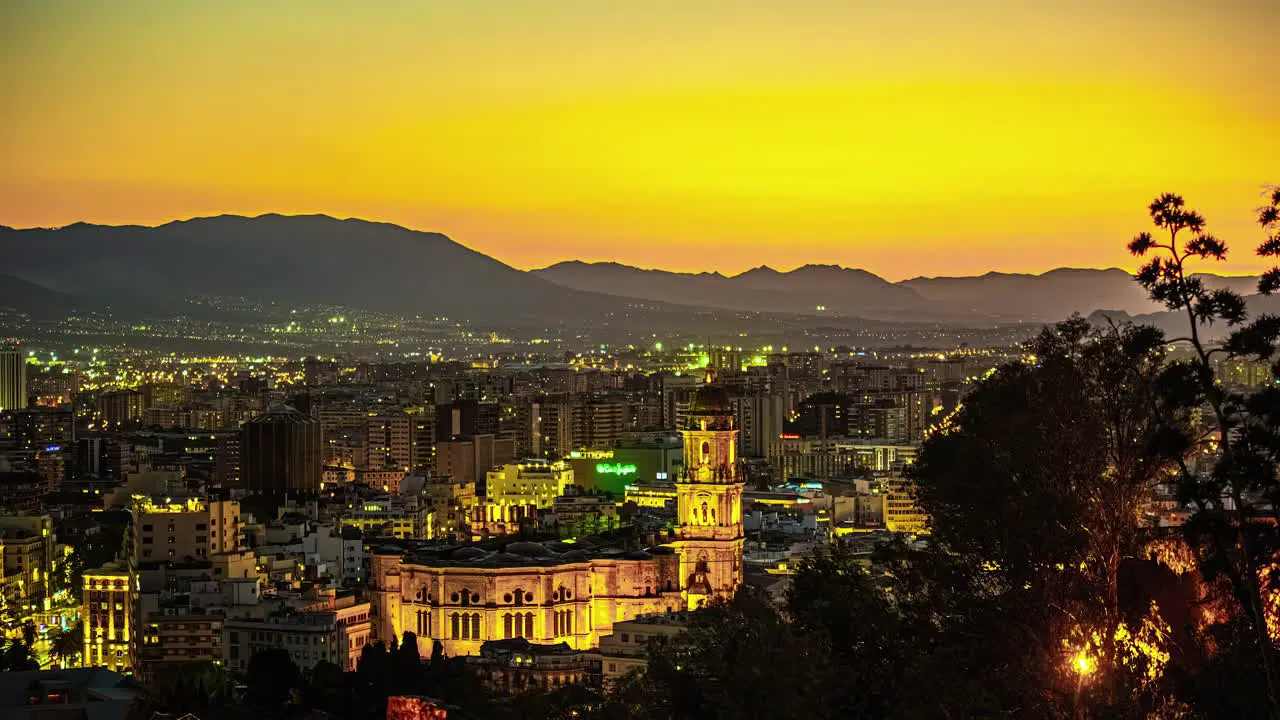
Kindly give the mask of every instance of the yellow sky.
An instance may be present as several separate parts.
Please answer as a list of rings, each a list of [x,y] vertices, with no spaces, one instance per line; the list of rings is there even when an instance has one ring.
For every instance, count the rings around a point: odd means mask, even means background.
[[[6,0],[0,12],[0,224],[23,227],[79,221],[150,224],[206,214],[281,212],[357,216],[438,231],[521,268],[567,259],[616,260],[648,267],[736,272],[762,263],[785,269],[813,261],[863,267],[887,277],[1043,270],[1058,266],[1132,266],[1123,243],[1145,225],[1144,204],[1161,191],[1180,191],[1237,250],[1230,272],[1255,270],[1246,253],[1260,237],[1248,222],[1265,184],[1280,183],[1279,1],[1078,1],[704,2],[564,0],[351,2],[228,0],[223,2]]]

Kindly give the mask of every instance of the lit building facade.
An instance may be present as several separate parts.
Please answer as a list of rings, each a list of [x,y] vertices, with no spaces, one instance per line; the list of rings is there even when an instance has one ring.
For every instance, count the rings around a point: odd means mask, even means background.
[[[370,603],[357,603],[349,596],[325,603],[325,609],[309,611],[282,610],[260,618],[228,618],[222,626],[222,660],[227,667],[238,672],[245,671],[253,655],[265,649],[284,648],[299,668],[310,671],[320,661],[333,663],[345,671],[354,671],[361,652],[371,638]]]
[[[48,609],[52,593],[51,576],[54,570],[56,541],[53,532],[53,521],[49,515],[0,515],[0,546],[3,556],[5,605],[8,611],[24,615]]]
[[[557,497],[564,495],[566,489],[574,484],[574,473],[567,463],[559,462],[532,461],[527,463],[505,465],[487,472],[485,521],[515,522],[526,508],[546,509],[551,507]]]
[[[597,648],[601,637],[612,633],[615,624],[638,617],[696,607],[714,598],[732,596],[743,580],[743,531],[741,509],[743,487],[735,459],[736,431],[733,412],[723,389],[708,384],[697,391],[685,414],[684,438],[685,470],[676,481],[679,513],[675,542],[644,551],[594,550],[567,543],[511,542],[500,550],[486,550],[476,546],[435,547],[417,551],[386,547],[371,550],[371,592],[376,618],[375,634],[385,640],[413,631],[424,655],[438,639],[449,656],[477,655],[485,641],[521,638],[536,644],[564,643],[576,650]]]
[[[916,504],[916,488],[910,480],[900,476],[888,478],[885,483],[886,489],[884,504],[884,520],[886,529],[892,532],[916,535],[928,533],[928,517]]]
[[[104,667],[119,673],[134,668],[132,641],[134,637],[133,614],[135,597],[134,582],[128,569],[109,566],[83,573],[83,596],[85,608],[83,663],[85,667]]]
[[[166,499],[163,503],[146,497],[135,497],[131,511],[133,516],[130,555],[135,561],[143,563],[180,561],[187,558],[206,559],[213,554],[238,552],[244,539],[238,500]]]
[[[425,539],[433,536],[432,522],[433,518],[432,509],[424,503],[419,503],[416,498],[388,497],[366,500],[344,510],[341,516],[342,525],[356,528],[365,533],[381,533],[392,537],[406,539],[416,538]]]
[[[550,646],[533,644],[519,637],[507,640],[489,641],[483,645],[478,656],[468,657],[468,664],[489,691],[505,695],[516,695],[530,691],[551,691],[569,684],[593,684],[597,662],[595,654],[589,651],[576,650],[563,643]]]
[[[687,629],[687,614],[682,612],[639,617],[635,619],[615,624],[613,633],[601,638],[599,649],[603,684],[608,689],[628,673],[647,667],[649,644],[657,638],[672,638]]]

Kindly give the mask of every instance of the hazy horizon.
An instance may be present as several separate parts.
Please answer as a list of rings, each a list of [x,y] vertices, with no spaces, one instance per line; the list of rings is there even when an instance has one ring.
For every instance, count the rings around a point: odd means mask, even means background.
[[[519,270],[528,271],[542,270],[562,263],[579,262],[590,264],[619,264],[642,270],[689,274],[717,274],[732,278],[755,269],[768,268],[785,274],[807,266],[834,266],[849,270],[862,270],[894,283],[920,278],[976,277],[991,273],[1026,275],[1040,275],[1059,270],[1121,270],[1131,273],[1137,268],[1113,265],[1096,267],[1058,266],[1024,270],[990,270],[967,274],[926,274],[895,277],[871,267],[848,265],[829,262],[773,263],[726,269],[684,268],[628,263],[615,260],[586,260],[579,258],[563,258],[525,266],[514,264],[504,258],[484,253],[490,257]],[[354,221],[376,224],[392,225],[416,232],[441,234],[453,241],[478,252],[482,251],[453,236],[447,230],[409,227],[388,221],[362,217],[340,217],[324,212],[299,213],[265,212],[257,215],[226,213],[178,218],[154,224],[130,223],[102,223],[78,221],[61,225],[19,227],[0,220],[0,225],[15,230],[57,230],[77,224],[111,227],[142,227],[152,229],[170,224],[224,217],[236,217],[254,219],[265,216],[296,217],[323,217],[338,221]],[[1254,274],[1225,272],[1213,267],[1206,267],[1205,272],[1226,277],[1246,277]]]

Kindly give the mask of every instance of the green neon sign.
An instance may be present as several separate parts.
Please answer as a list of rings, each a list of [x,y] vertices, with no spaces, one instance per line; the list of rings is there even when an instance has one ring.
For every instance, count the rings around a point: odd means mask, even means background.
[[[609,463],[598,463],[596,466],[596,473],[601,474],[626,475],[631,475],[637,473],[637,467],[633,464]]]

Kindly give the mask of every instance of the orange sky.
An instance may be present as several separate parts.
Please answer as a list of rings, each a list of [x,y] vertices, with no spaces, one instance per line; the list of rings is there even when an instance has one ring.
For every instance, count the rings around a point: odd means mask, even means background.
[[[150,224],[206,214],[282,212],[357,216],[438,231],[521,268],[572,258],[621,261],[648,267],[736,272],[762,263],[785,269],[813,261],[863,267],[889,278],[1132,264],[1122,246],[1146,226],[1144,205],[1162,190],[1180,191],[1237,250],[1230,272],[1257,270],[1246,253],[1261,237],[1249,220],[1264,185],[1280,182],[1279,2],[1274,0],[1030,2],[973,0],[711,2],[562,0],[350,2],[241,0],[219,2],[6,0],[0,12],[0,224],[23,227],[79,221]]]

